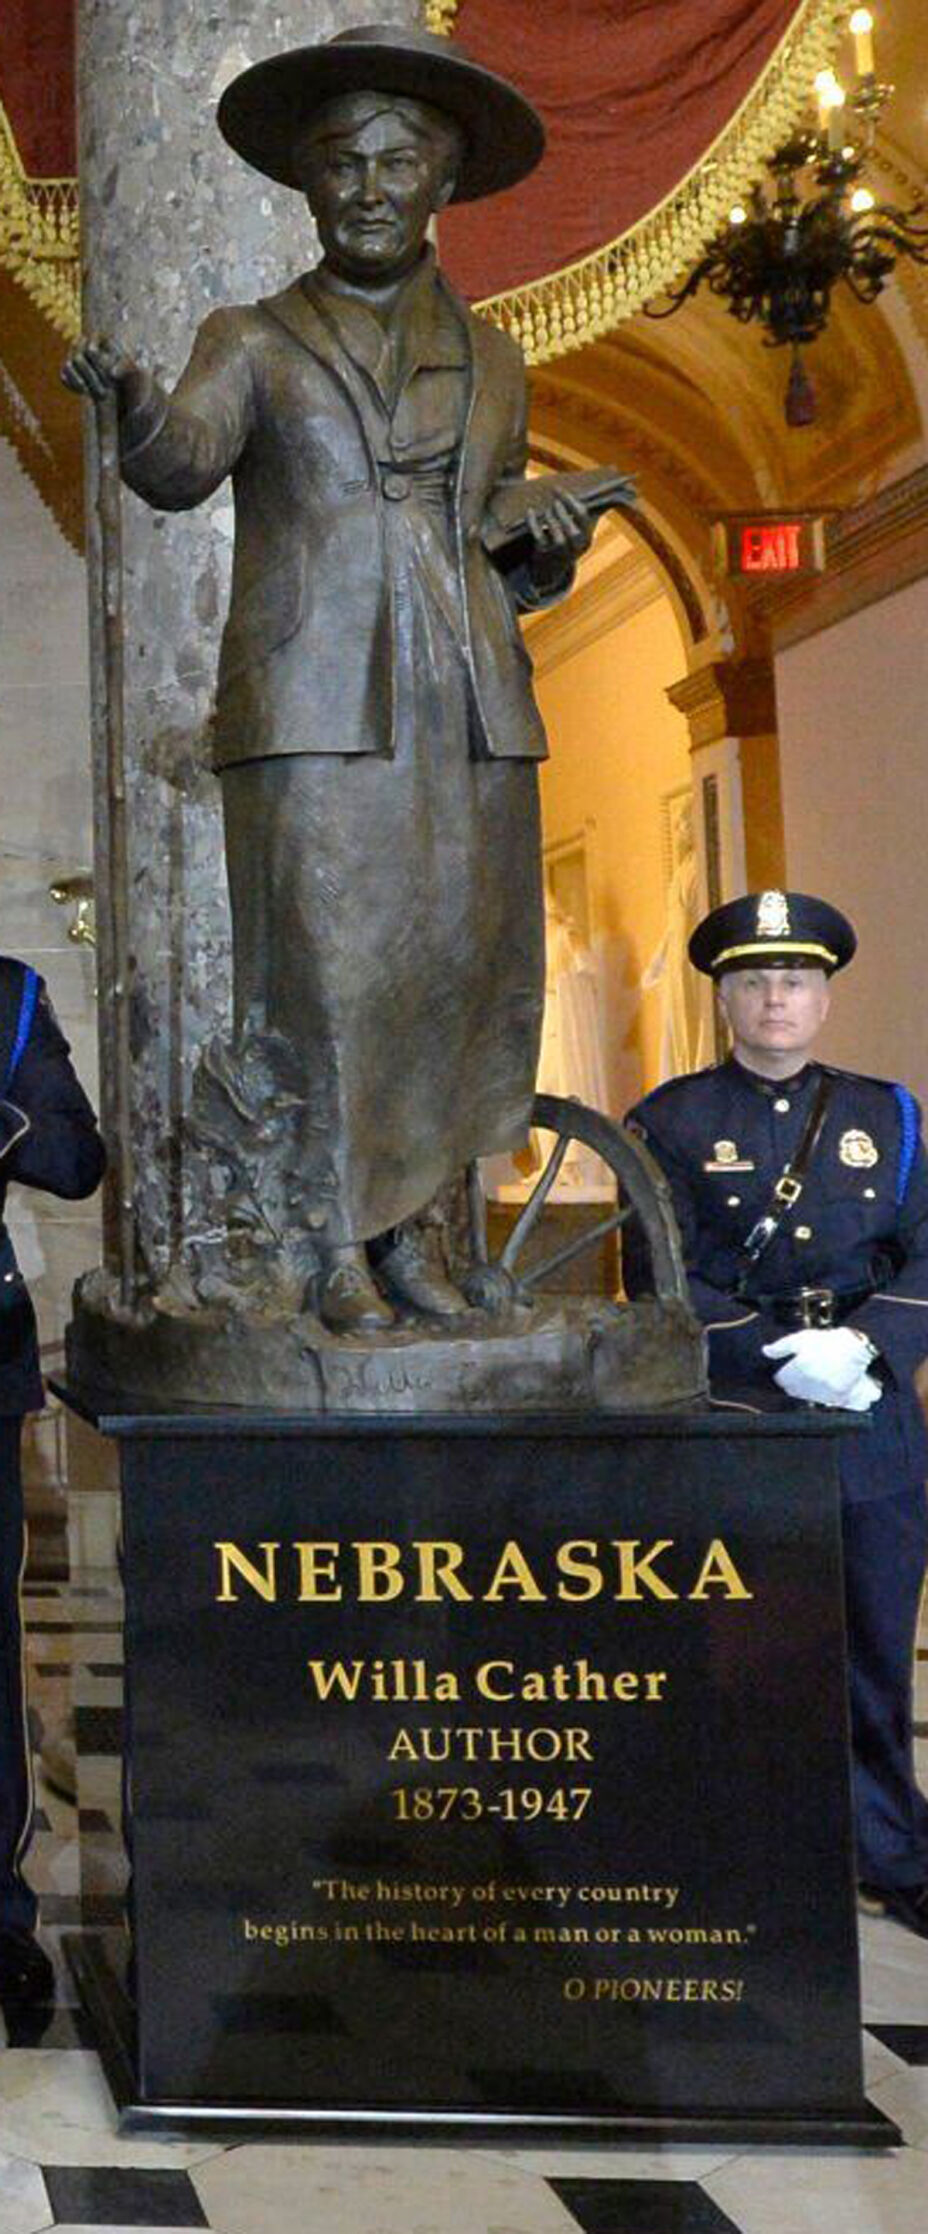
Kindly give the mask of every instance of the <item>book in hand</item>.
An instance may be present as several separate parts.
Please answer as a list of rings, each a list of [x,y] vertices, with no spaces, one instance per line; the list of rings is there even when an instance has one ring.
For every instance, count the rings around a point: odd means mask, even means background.
[[[487,554],[506,569],[525,563],[535,547],[527,516],[543,498],[554,492],[568,493],[581,500],[591,520],[596,520],[612,509],[632,509],[638,499],[634,480],[611,468],[595,468],[589,470],[542,475],[520,481],[496,492],[486,515],[481,533],[481,541]]]

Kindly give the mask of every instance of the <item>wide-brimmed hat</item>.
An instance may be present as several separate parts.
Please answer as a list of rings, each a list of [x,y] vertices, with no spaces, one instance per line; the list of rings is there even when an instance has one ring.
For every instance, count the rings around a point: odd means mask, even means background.
[[[689,941],[689,958],[697,969],[715,979],[731,971],[762,968],[819,967],[830,975],[848,965],[858,944],[851,922],[838,910],[818,897],[776,889],[750,894],[717,907],[698,924]]]
[[[473,200],[512,185],[534,168],[544,151],[545,129],[535,109],[513,85],[470,60],[444,36],[380,24],[354,27],[321,44],[290,50],[258,62],[233,80],[222,95],[217,113],[219,126],[228,143],[256,169],[280,183],[302,190],[305,182],[295,167],[294,154],[313,116],[325,102],[353,92],[391,93],[424,101],[454,119],[463,131],[465,147],[453,197],[457,201]]]

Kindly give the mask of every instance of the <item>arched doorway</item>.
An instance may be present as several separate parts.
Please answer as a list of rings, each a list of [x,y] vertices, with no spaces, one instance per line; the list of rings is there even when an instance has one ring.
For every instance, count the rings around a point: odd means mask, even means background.
[[[640,538],[611,523],[601,531],[568,603],[531,621],[526,632],[551,751],[541,782],[546,885],[552,924],[566,923],[593,979],[597,1000],[585,1003],[587,1029],[597,1028],[596,1050],[572,1049],[579,1075],[571,1077],[567,1048],[562,1078],[543,1077],[545,1090],[584,1093],[599,1072],[606,1111],[616,1117],[681,1060],[692,1066],[700,1057],[700,1016],[693,1009],[672,1063],[667,1042],[670,1011],[680,1009],[667,914],[690,852],[693,914],[699,905],[689,724],[667,695],[687,668],[687,644],[661,568]],[[569,950],[564,941],[566,997],[570,981]]]

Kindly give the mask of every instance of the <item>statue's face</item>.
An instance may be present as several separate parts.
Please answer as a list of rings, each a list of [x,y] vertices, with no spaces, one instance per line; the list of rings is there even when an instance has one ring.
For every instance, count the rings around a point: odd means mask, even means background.
[[[397,109],[359,95],[331,105],[307,146],[304,160],[308,204],[315,220],[327,263],[341,275],[361,285],[387,280],[411,268],[421,251],[430,217],[447,202],[454,188],[449,160],[449,138],[434,114],[418,103],[406,100]]]

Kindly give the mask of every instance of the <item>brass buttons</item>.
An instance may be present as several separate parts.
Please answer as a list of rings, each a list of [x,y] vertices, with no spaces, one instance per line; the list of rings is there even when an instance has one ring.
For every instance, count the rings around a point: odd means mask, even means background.
[[[791,1104],[788,1098],[782,1096],[776,1098],[773,1103],[774,1111],[778,1114],[785,1114],[789,1112]]]
[[[876,1199],[876,1189],[871,1186],[868,1186],[863,1189],[863,1198],[871,1201]]]
[[[387,472],[383,475],[382,484],[383,496],[390,501],[397,502],[405,501],[409,493],[409,482],[405,476],[397,473]]]
[[[731,1194],[726,1199],[728,1207],[736,1207],[740,1206],[741,1198],[736,1194]]]
[[[798,1241],[809,1241],[812,1237],[813,1229],[806,1225],[798,1225],[795,1229],[795,1239]]]

